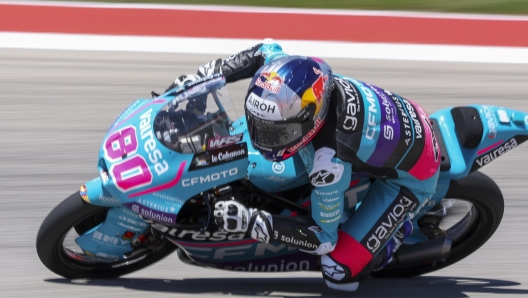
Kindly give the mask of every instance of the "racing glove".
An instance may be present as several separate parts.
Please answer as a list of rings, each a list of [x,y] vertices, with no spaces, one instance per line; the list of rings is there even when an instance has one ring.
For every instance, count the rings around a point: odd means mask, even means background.
[[[252,208],[247,208],[239,202],[233,201],[220,201],[215,204],[214,216],[215,222],[220,229],[231,233],[240,232],[246,233],[252,238],[259,241],[269,243],[271,238],[271,234],[273,231],[273,220],[270,213]]]
[[[188,75],[183,75],[175,79],[174,82],[164,91],[166,92],[176,87],[181,87],[186,83],[195,81],[201,78],[199,75],[195,74],[186,74]]]

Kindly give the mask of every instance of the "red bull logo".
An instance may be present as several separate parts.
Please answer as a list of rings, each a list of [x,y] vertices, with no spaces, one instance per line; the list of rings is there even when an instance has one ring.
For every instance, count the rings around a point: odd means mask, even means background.
[[[276,72],[262,72],[256,80],[255,85],[274,93],[278,93],[280,91],[283,80]]]
[[[314,67],[313,69],[315,73],[315,74],[319,75],[319,78],[313,83],[312,87],[312,91],[318,103],[319,104],[322,98],[324,90],[324,85],[325,87],[327,80],[328,82],[328,74],[323,77],[323,73],[321,70]]]
[[[315,114],[313,114],[317,116],[322,106],[322,100],[325,86],[328,80],[328,75],[323,75],[323,71],[317,68],[313,67],[313,71],[318,76],[310,88],[306,89],[302,97],[301,109],[302,108],[309,104],[315,104],[316,106]]]

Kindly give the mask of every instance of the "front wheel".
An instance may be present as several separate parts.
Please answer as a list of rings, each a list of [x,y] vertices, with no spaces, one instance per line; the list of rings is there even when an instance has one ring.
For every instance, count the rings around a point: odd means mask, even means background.
[[[81,235],[100,224],[105,219],[108,208],[92,205],[83,201],[78,192],[76,192],[55,207],[45,219],[40,228],[37,236],[36,247],[39,258],[48,269],[57,274],[69,279],[82,278],[113,278],[130,273],[148,266],[167,256],[175,250],[176,246],[165,239],[125,260],[117,260],[113,262],[103,261],[84,255],[82,251],[73,249],[72,244],[64,240]]]
[[[449,266],[463,259],[473,253],[485,243],[491,237],[498,227],[502,219],[504,211],[504,200],[501,191],[495,182],[490,178],[484,174],[479,172],[475,172],[468,176],[451,182],[446,198],[441,201],[444,206],[452,206],[452,213],[457,220],[444,228],[441,221],[440,227],[446,230],[447,234],[452,240],[452,245],[450,253],[443,261],[431,262],[407,268],[393,268],[381,270],[371,274],[376,277],[410,277],[429,273]],[[449,217],[447,216],[443,221],[448,221]]]

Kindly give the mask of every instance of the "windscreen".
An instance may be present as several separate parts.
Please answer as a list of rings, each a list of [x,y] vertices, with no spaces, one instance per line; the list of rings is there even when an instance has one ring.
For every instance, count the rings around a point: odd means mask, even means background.
[[[182,153],[199,153],[205,151],[208,139],[228,136],[231,122],[230,116],[237,117],[236,113],[223,77],[216,77],[200,83],[195,83],[185,91],[179,94],[158,112],[154,121],[154,128],[157,138],[167,147],[175,151]]]

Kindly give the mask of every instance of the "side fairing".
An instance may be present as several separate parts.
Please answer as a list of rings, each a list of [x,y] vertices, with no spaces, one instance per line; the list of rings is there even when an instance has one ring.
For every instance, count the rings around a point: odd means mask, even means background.
[[[240,241],[196,243],[186,243],[170,239],[186,252],[191,259],[203,266],[226,270],[256,272],[273,272],[296,271],[317,271],[319,267],[319,256],[308,254],[300,251],[293,247],[278,243],[265,243],[257,242],[252,239],[245,239]]]

